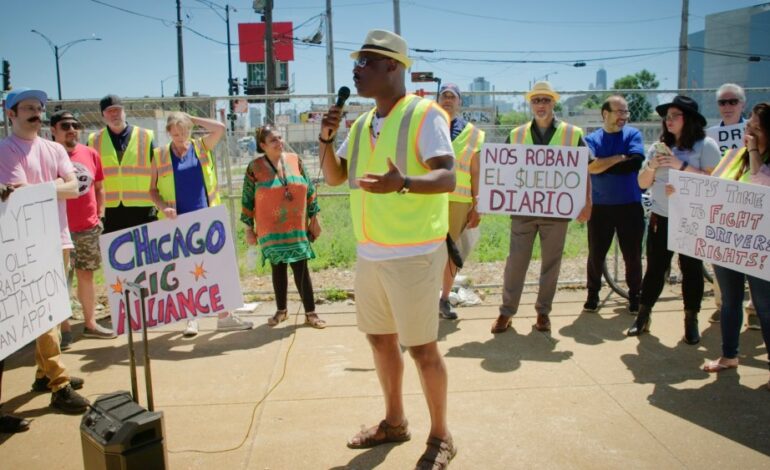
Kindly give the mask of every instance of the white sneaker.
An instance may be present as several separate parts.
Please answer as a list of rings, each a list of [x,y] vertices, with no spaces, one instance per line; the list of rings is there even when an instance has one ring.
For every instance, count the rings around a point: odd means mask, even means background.
[[[253,327],[253,323],[242,319],[238,316],[231,312],[226,318],[217,318],[217,331],[227,331],[248,330]]]
[[[198,333],[198,325],[197,320],[188,320],[186,329],[184,330],[183,335],[185,337],[193,337],[197,335]]]

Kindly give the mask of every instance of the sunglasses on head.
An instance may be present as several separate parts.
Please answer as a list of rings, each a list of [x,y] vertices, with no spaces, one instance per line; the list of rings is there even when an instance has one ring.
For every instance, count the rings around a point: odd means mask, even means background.
[[[80,130],[84,126],[78,122],[68,121],[66,122],[62,122],[58,124],[59,128],[64,131],[68,131],[72,129],[76,130]]]
[[[734,99],[721,99],[717,100],[719,106],[723,106],[728,105],[734,106],[738,104],[740,101],[739,99],[732,98]]]

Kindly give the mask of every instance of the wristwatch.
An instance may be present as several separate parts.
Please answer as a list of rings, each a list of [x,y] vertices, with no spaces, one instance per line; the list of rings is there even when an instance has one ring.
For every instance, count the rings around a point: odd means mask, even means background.
[[[401,188],[398,192],[400,194],[407,194],[410,190],[410,184],[411,180],[408,176],[404,176],[403,186]]]

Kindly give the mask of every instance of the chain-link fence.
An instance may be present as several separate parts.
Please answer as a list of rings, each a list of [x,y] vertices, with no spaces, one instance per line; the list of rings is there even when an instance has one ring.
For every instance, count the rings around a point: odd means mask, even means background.
[[[166,115],[169,111],[183,110],[193,115],[217,119],[228,124],[227,138],[214,149],[221,193],[227,202],[233,227],[237,227],[236,220],[240,211],[240,194],[245,168],[256,155],[257,147],[253,131],[265,121],[266,110],[265,97],[246,96],[232,97],[193,96],[181,98],[148,98],[123,100],[128,123],[154,130],[156,146],[166,145],[170,140],[165,130]],[[658,104],[669,102],[676,94],[684,94],[696,99],[710,126],[720,123],[716,101],[715,88],[692,90],[665,90],[573,91],[561,92],[561,99],[556,108],[556,113],[559,118],[581,127],[588,133],[602,126],[600,108],[603,100],[613,92],[626,96],[629,106],[631,124],[642,131],[646,146],[657,140],[661,131],[661,119],[653,110]],[[318,154],[318,139],[321,117],[335,97],[326,94],[318,95],[283,95],[270,97],[273,101],[275,126],[282,132],[287,149],[300,155],[310,175],[315,179],[321,179]],[[505,141],[513,127],[531,120],[532,116],[524,92],[497,92],[463,92],[463,117],[474,122],[487,133],[487,142],[500,143]],[[48,113],[63,108],[74,113],[85,126],[82,136],[84,143],[90,133],[100,130],[103,126],[98,100],[49,101]],[[338,143],[342,141],[356,117],[372,108],[374,104],[373,100],[351,96],[346,105],[345,126],[340,129]],[[761,101],[770,101],[770,88],[747,89],[746,115],[750,111],[750,107]],[[0,136],[8,135],[7,125],[1,125]],[[321,195],[340,194],[325,188]],[[45,137],[50,137],[49,129],[44,128]]]

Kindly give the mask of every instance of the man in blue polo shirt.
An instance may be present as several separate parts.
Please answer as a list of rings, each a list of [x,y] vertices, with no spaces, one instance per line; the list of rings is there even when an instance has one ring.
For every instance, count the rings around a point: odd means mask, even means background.
[[[639,309],[639,296],[642,280],[641,254],[644,220],[640,189],[637,180],[637,174],[644,160],[643,138],[639,130],[626,125],[629,117],[628,103],[621,95],[612,95],[606,99],[601,108],[603,127],[588,135],[585,140],[594,158],[588,167],[591,178],[593,208],[588,225],[589,252],[587,266],[587,299],[584,305],[586,311],[597,312],[599,307],[599,293],[604,260],[616,232],[626,268],[626,280],[629,291],[629,313],[636,314]]]

